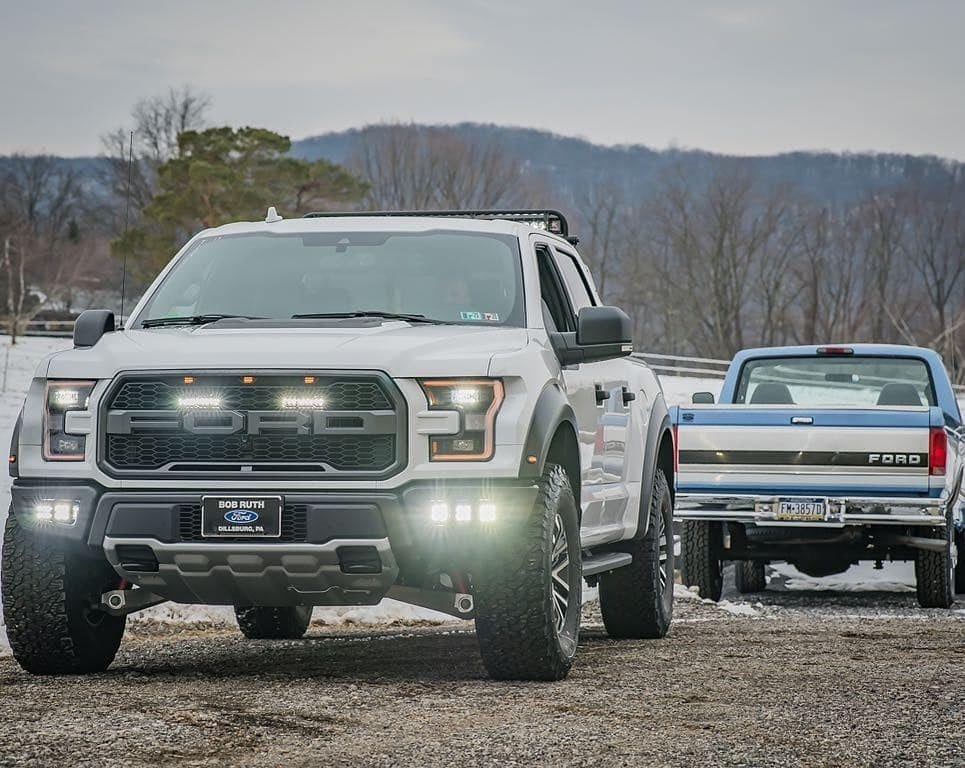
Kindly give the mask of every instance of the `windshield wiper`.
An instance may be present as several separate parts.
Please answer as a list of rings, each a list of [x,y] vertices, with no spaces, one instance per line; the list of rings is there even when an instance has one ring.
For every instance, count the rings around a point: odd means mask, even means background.
[[[219,320],[239,318],[248,319],[265,319],[254,316],[227,314],[211,313],[191,316],[170,317],[158,318],[144,320],[141,324],[141,328],[181,325],[201,325],[214,322]]]
[[[305,313],[292,315],[292,319],[364,318],[371,317],[399,320],[415,323],[445,324],[445,321],[426,317],[425,315],[419,314],[396,313],[378,310],[357,310],[346,312],[318,313]]]

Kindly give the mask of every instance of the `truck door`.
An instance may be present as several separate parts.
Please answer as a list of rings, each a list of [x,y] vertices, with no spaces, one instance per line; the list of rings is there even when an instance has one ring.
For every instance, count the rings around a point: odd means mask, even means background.
[[[625,469],[625,444],[629,411],[623,399],[623,366],[604,361],[581,364],[564,369],[562,374],[568,395],[578,420],[583,490],[583,540],[588,544],[606,540],[609,528],[622,531],[623,519],[626,504]],[[558,331],[576,331],[576,314],[581,308],[597,303],[574,256],[553,246],[542,245],[537,248],[544,313]]]
[[[627,443],[631,410],[625,393],[629,392],[627,374],[629,367],[625,360],[619,359],[584,364],[587,373],[592,377],[598,409],[594,457],[594,471],[599,475],[605,498],[601,522],[604,529],[618,530],[623,526],[627,499]],[[575,316],[583,307],[598,304],[585,268],[574,254],[554,244],[554,258],[570,299]]]

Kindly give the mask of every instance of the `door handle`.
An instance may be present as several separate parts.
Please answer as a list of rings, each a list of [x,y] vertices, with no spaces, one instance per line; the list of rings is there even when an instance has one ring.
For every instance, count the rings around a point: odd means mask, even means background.
[[[598,383],[595,386],[595,396],[597,405],[601,405],[605,401],[609,399],[611,395],[610,391],[603,388],[602,384]]]
[[[623,404],[626,405],[630,402],[636,400],[636,394],[627,387],[625,385],[622,389],[622,396]]]

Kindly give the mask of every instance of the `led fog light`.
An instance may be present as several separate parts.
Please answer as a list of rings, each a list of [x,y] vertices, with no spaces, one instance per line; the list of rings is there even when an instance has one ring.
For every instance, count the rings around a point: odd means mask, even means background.
[[[480,501],[478,509],[478,513],[479,521],[485,523],[495,522],[496,518],[496,506],[493,502],[485,501]]]
[[[448,522],[449,516],[449,505],[445,502],[432,502],[430,506],[430,517],[433,523],[442,524]]]
[[[80,504],[75,500],[59,500],[43,499],[33,505],[33,518],[38,522],[50,522],[70,526],[76,523],[80,509]]]
[[[429,501],[429,516],[432,522],[438,525],[446,525],[454,522],[463,525],[475,522],[485,524],[490,524],[496,522],[497,506],[495,502],[487,500],[472,501],[468,500],[453,502],[442,500]]]
[[[469,522],[472,517],[472,508],[470,504],[466,503],[460,503],[455,505],[455,520],[462,523]]]

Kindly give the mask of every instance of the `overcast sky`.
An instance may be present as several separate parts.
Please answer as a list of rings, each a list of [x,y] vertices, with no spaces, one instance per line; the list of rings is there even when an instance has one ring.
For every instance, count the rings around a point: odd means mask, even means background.
[[[147,2],[51,0],[0,0],[0,153],[41,150],[70,155],[97,153],[102,132],[127,124],[129,110],[138,99],[189,83],[211,96],[213,123],[262,125],[297,138],[382,120],[433,122],[479,121],[535,127],[606,143],[641,143],[660,148],[672,145],[743,154],[764,154],[793,149],[872,150],[935,154],[965,160],[965,2],[906,0],[656,2],[632,1],[427,0],[310,2],[211,0]]]

